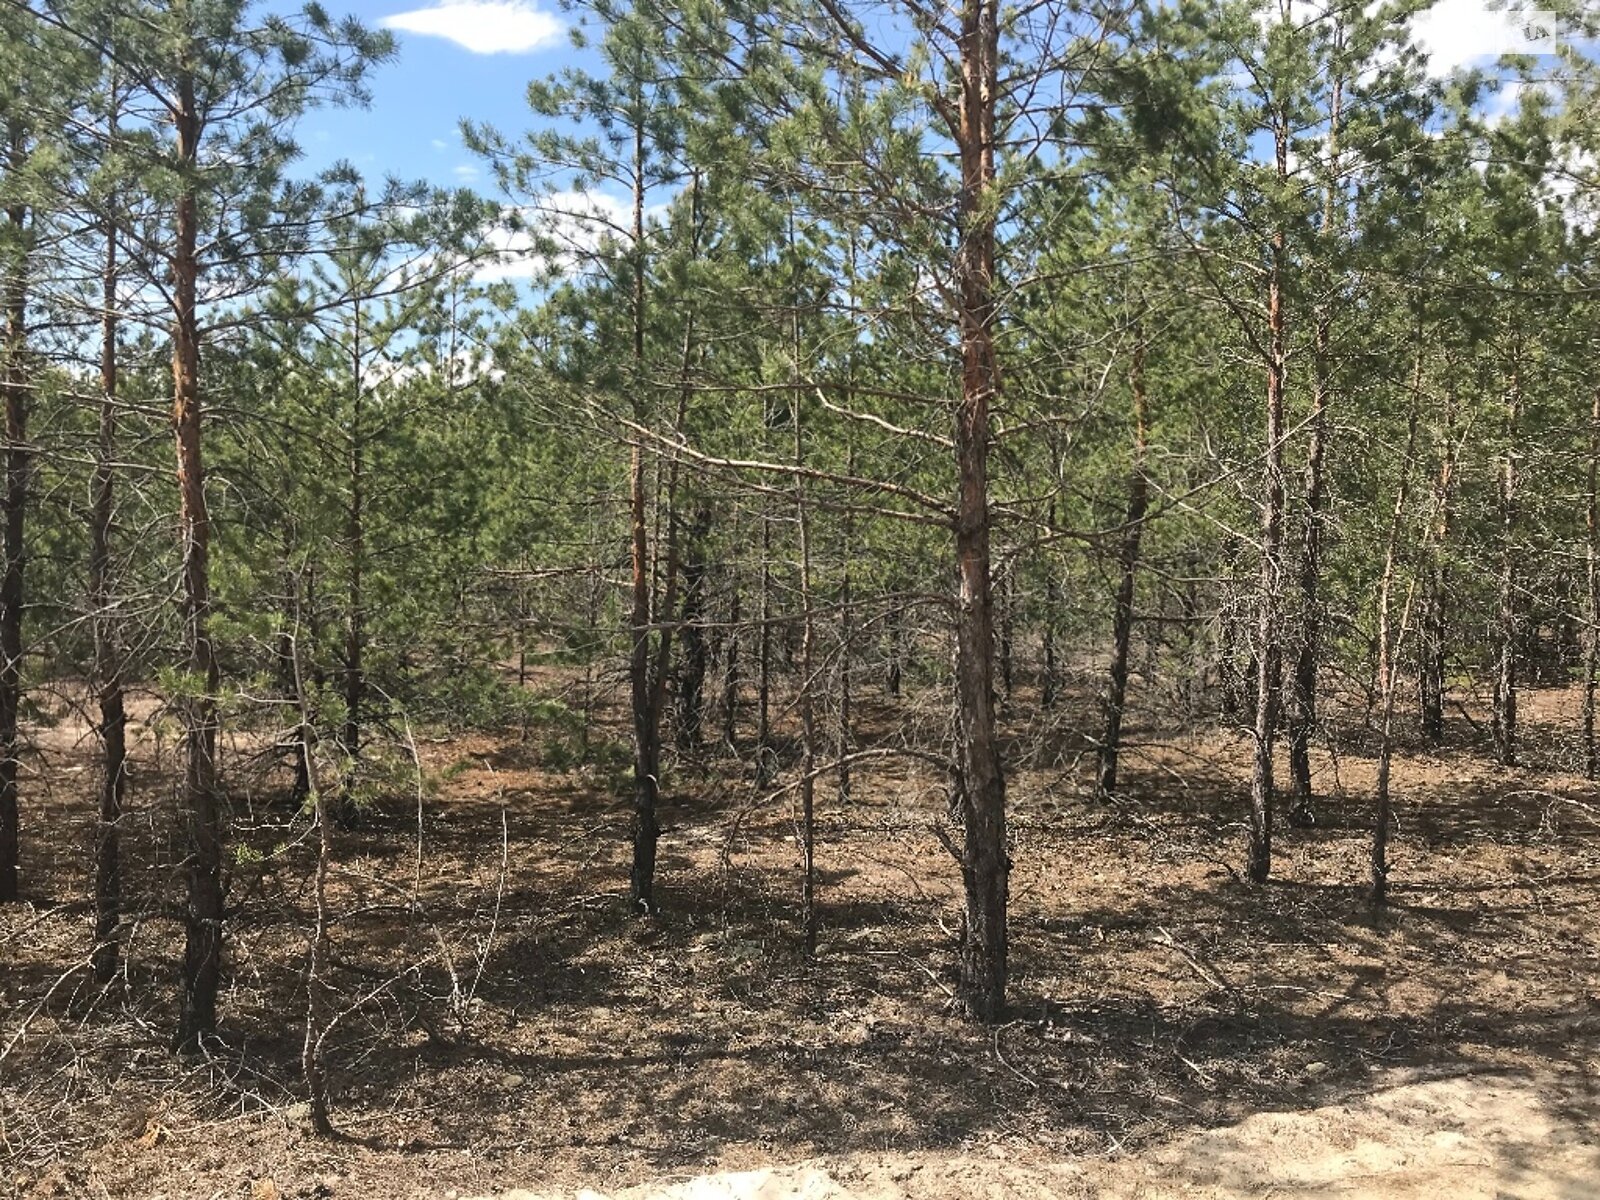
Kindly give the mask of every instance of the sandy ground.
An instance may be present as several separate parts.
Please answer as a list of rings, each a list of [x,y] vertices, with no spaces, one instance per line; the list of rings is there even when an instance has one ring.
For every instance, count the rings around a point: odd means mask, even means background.
[[[1190,1136],[1145,1153],[1054,1163],[1019,1161],[998,1144],[988,1156],[880,1154],[819,1159],[791,1166],[648,1183],[613,1193],[511,1190],[481,1200],[713,1200],[1135,1200],[1326,1200],[1589,1200],[1600,1195],[1600,1138],[1587,1097],[1574,1095],[1562,1080],[1474,1075],[1398,1085],[1350,1102],[1295,1112],[1258,1113],[1235,1125]]]

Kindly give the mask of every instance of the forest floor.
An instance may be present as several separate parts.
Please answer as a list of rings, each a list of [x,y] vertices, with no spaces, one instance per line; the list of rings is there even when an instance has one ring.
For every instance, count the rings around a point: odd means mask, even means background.
[[[960,879],[933,828],[944,806],[941,782],[925,767],[889,757],[857,767],[847,803],[819,786],[820,947],[813,962],[800,952],[792,791],[775,799],[732,762],[674,774],[666,795],[657,918],[626,914],[627,806],[618,798],[620,713],[609,709],[593,737],[602,766],[572,765],[572,746],[544,733],[418,737],[422,803],[406,795],[335,838],[334,975],[348,1013],[327,1040],[338,1140],[312,1136],[299,1082],[311,852],[303,819],[282,803],[282,767],[235,791],[234,920],[219,1052],[185,1061],[168,1052],[179,941],[171,741],[148,705],[139,710],[127,845],[129,910],[139,913],[121,986],[98,996],[86,980],[92,747],[70,715],[39,730],[26,811],[26,903],[0,911],[0,1196],[284,1199],[617,1193],[745,1200],[989,1196],[1600,1197],[1600,795],[1566,770],[1577,697],[1554,688],[1525,695],[1526,769],[1492,767],[1479,730],[1463,715],[1438,753],[1406,745],[1395,766],[1394,908],[1375,924],[1365,894],[1372,756],[1357,713],[1336,715],[1339,745],[1318,747],[1319,825],[1279,833],[1274,883],[1240,882],[1248,768],[1246,737],[1215,724],[1189,731],[1133,729],[1119,806],[1092,804],[1083,738],[1044,723],[1011,730],[1014,852],[1010,1020],[990,1029],[964,1023],[949,1006]],[[875,695],[863,708],[863,738],[941,719],[938,708],[910,713]],[[232,747],[233,779],[266,761],[259,738]],[[775,1168],[778,1174],[725,1176],[667,1192],[670,1181]]]

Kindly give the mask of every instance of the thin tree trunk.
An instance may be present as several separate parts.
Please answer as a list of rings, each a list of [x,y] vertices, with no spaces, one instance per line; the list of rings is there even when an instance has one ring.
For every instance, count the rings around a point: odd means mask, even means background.
[[[313,822],[318,841],[313,880],[313,923],[306,965],[307,1005],[301,1059],[302,1071],[307,1087],[313,1128],[324,1137],[334,1133],[329,1110],[329,1088],[323,1052],[324,1040],[332,1023],[327,1015],[326,976],[330,947],[327,893],[327,884],[332,856],[330,816],[325,790],[316,786],[312,746],[314,726],[302,668],[298,637],[299,615],[297,611],[295,637],[291,640],[296,704],[299,718],[297,737],[310,779],[309,795],[313,798]]]
[[[104,985],[117,974],[119,955],[117,935],[121,920],[121,868],[119,838],[125,781],[126,723],[122,665],[116,619],[112,614],[114,588],[111,548],[115,515],[115,470],[118,424],[118,340],[119,332],[116,197],[109,198],[103,275],[103,304],[101,338],[101,400],[91,503],[88,597],[93,626],[94,656],[91,683],[100,710],[97,731],[101,752],[95,861],[95,931],[92,964],[96,980]],[[116,139],[116,93],[113,85],[108,141]]]
[[[706,581],[710,568],[706,560],[712,517],[710,507],[703,503],[696,510],[688,536],[683,577],[681,660],[678,689],[677,738],[679,751],[689,756],[700,751],[705,714],[705,682],[708,669],[708,646],[704,627]]]
[[[1015,588],[1015,560],[999,572],[998,585],[998,663],[1002,699],[1009,704],[1013,688],[1013,671]]]
[[[1317,694],[1322,636],[1320,588],[1328,495],[1327,455],[1331,429],[1327,414],[1331,397],[1331,315],[1325,303],[1316,313],[1313,346],[1313,407],[1306,467],[1306,522],[1298,577],[1302,626],[1294,668],[1288,728],[1292,797],[1289,815],[1290,824],[1305,826],[1315,823],[1309,748],[1317,723]],[[1326,238],[1336,229],[1340,133],[1344,77],[1336,75],[1332,83],[1329,138],[1330,176],[1324,193],[1323,230]],[[1343,27],[1336,29],[1337,51],[1343,50]]]
[[[652,565],[649,551],[647,477],[642,445],[636,439],[630,455],[630,493],[632,595],[630,673],[632,716],[635,741],[633,858],[630,876],[630,899],[634,912],[647,915],[656,910],[653,890],[659,828],[657,814],[660,750],[659,726],[652,701],[654,690],[651,672]],[[634,420],[643,426],[647,419],[644,403],[645,264],[644,259],[644,129],[641,122],[634,129],[633,192],[633,312]]]
[[[807,958],[815,955],[818,930],[816,899],[815,836],[815,767],[817,755],[817,739],[814,694],[815,644],[816,635],[812,601],[810,523],[804,479],[799,469],[794,475],[794,495],[799,557],[799,587],[802,615],[798,705],[802,736],[800,792],[801,800],[802,901],[803,943]],[[800,353],[799,294],[793,300],[791,339],[793,391],[790,398],[795,467],[803,469],[805,458],[800,389]],[[792,218],[789,234],[792,249],[793,235]]]
[[[1449,577],[1445,548],[1451,528],[1451,506],[1453,498],[1455,462],[1454,419],[1455,403],[1453,390],[1446,393],[1444,409],[1444,446],[1434,492],[1435,516],[1429,542],[1429,573],[1421,621],[1419,687],[1420,720],[1423,737],[1430,745],[1437,746],[1443,741],[1446,680],[1447,593]]]
[[[1402,523],[1409,492],[1420,415],[1422,366],[1420,327],[1407,439],[1388,534],[1384,564],[1379,587],[1378,620],[1379,747],[1376,767],[1374,824],[1370,861],[1373,911],[1384,909],[1388,896],[1388,846],[1392,821],[1390,787],[1396,683],[1395,661],[1398,639],[1403,637],[1409,618],[1411,599],[1409,593],[1397,638],[1392,628],[1391,603]]]
[[[890,698],[899,699],[902,693],[903,662],[905,655],[905,638],[902,626],[904,618],[904,607],[896,608],[889,620],[889,632],[888,658],[885,675],[885,688]]]
[[[1317,692],[1322,633],[1322,616],[1320,607],[1321,553],[1326,520],[1327,492],[1326,457],[1328,434],[1328,316],[1319,313],[1313,353],[1314,388],[1313,413],[1307,458],[1306,525],[1299,568],[1299,591],[1303,625],[1294,668],[1288,732],[1290,769],[1293,791],[1289,814],[1291,824],[1306,826],[1315,823],[1309,748],[1317,723]]]
[[[839,687],[836,755],[838,759],[836,798],[841,807],[849,801],[851,792],[851,767],[849,759],[854,744],[853,725],[853,660],[855,648],[855,615],[853,607],[851,557],[854,550],[854,520],[848,510],[841,518],[841,564],[839,634]],[[849,303],[851,310],[855,310],[856,244],[853,234],[848,245],[849,278],[850,282]],[[849,407],[854,408],[856,367],[853,349],[846,352],[846,367]],[[856,472],[855,448],[852,442],[846,446],[846,474],[853,476]]]
[[[1116,793],[1122,730],[1128,682],[1136,584],[1143,527],[1148,505],[1148,482],[1146,467],[1148,413],[1144,374],[1146,347],[1141,334],[1135,345],[1130,372],[1134,423],[1133,460],[1128,483],[1128,496],[1123,535],[1119,553],[1119,583],[1115,604],[1112,660],[1109,669],[1103,714],[1103,732],[1098,752],[1097,794],[1102,801],[1110,800]]]
[[[1061,600],[1059,579],[1053,562],[1047,556],[1046,561],[1045,606],[1046,610],[1043,623],[1042,644],[1042,654],[1041,707],[1046,711],[1053,709],[1057,699],[1057,662],[1055,633],[1057,613]],[[1054,531],[1056,523],[1056,501],[1052,497],[1048,507],[1047,522],[1049,530]]]
[[[630,670],[635,741],[633,861],[630,879],[631,902],[635,911],[645,915],[654,911],[653,883],[659,828],[657,814],[660,751],[659,730],[652,701],[650,622],[652,590],[646,524],[646,478],[642,448],[636,444],[632,450],[631,485],[633,601]]]
[[[29,464],[27,441],[28,392],[27,337],[28,210],[23,203],[12,203],[6,211],[13,248],[0,283],[4,328],[3,402],[6,437],[3,544],[4,560],[0,581],[0,903],[19,899],[20,845],[20,810],[18,786],[25,533],[25,513]],[[28,156],[27,133],[21,121],[14,118],[8,125],[7,166],[12,174],[21,171]]]
[[[1586,485],[1586,545],[1587,591],[1584,672],[1584,693],[1582,713],[1585,777],[1593,781],[1600,773],[1600,763],[1597,759],[1595,726],[1597,685],[1600,681],[1600,387],[1596,387],[1592,399]]]
[[[957,772],[953,797],[964,828],[960,859],[966,900],[957,997],[972,1018],[986,1022],[998,1021],[1004,1013],[1008,955],[1007,909],[1010,863],[1007,832],[1005,782],[996,731],[994,606],[991,586],[988,463],[991,406],[999,391],[999,372],[993,336],[995,321],[995,222],[990,193],[995,183],[995,116],[998,86],[998,0],[966,0],[962,10],[959,46],[961,77],[959,125],[954,132],[961,168],[960,243],[956,261],[963,385],[955,422],[955,454],[959,483],[955,522],[955,547],[958,577],[955,672]]]
[[[1274,748],[1276,729],[1280,653],[1278,643],[1285,494],[1283,459],[1286,338],[1284,291],[1285,234],[1281,228],[1273,234],[1269,259],[1268,296],[1268,376],[1266,402],[1266,439],[1261,522],[1261,548],[1255,656],[1254,766],[1252,772],[1248,876],[1254,883],[1266,882],[1271,870],[1274,796]],[[1278,112],[1274,122],[1276,166],[1280,180],[1287,178],[1289,137],[1286,113]]]
[[[1515,766],[1517,762],[1517,680],[1519,621],[1515,539],[1517,528],[1517,439],[1520,425],[1521,395],[1520,361],[1513,368],[1505,406],[1506,449],[1502,460],[1500,485],[1501,557],[1498,596],[1498,645],[1493,706],[1493,729],[1497,760],[1503,766]]]
[[[758,644],[757,719],[757,755],[764,754],[770,742],[770,688],[772,651],[771,616],[771,534],[770,521],[763,505],[761,516],[761,558]]]
[[[730,753],[737,753],[737,731],[739,678],[740,592],[736,575],[732,578],[728,614],[728,628],[722,642],[723,688],[722,716],[723,720],[722,741]]]
[[[1060,603],[1060,589],[1053,568],[1046,568],[1050,571],[1045,584],[1045,599],[1047,611],[1042,638],[1041,708],[1045,711],[1052,711],[1056,705],[1058,688],[1057,673],[1057,660],[1055,636],[1055,612]]]
[[[177,200],[172,256],[174,423],[180,505],[179,520],[182,555],[182,624],[189,676],[181,706],[185,746],[185,774],[182,794],[188,847],[188,895],[177,1043],[182,1048],[195,1048],[216,1030],[216,1004],[220,982],[224,908],[222,819],[216,766],[218,666],[210,633],[209,528],[202,449],[202,409],[197,295],[199,278],[197,197],[194,184],[201,127],[192,75],[182,75],[177,82],[177,156],[184,177]]]
[[[348,466],[349,499],[346,515],[346,536],[349,558],[345,652],[343,683],[345,710],[341,743],[352,769],[361,749],[362,718],[366,692],[364,653],[366,638],[366,618],[364,584],[365,562],[366,473],[364,415],[364,387],[362,377],[362,314],[358,299],[353,305],[352,350],[352,400]]]
[[[842,568],[840,589],[839,700],[838,708],[837,751],[839,762],[837,777],[837,800],[841,805],[849,801],[851,788],[851,771],[848,757],[853,747],[852,688],[852,660],[855,640],[854,613],[852,603],[850,557],[852,550],[853,523],[847,513],[842,520],[841,554]],[[854,475],[854,450],[847,447],[847,473]]]

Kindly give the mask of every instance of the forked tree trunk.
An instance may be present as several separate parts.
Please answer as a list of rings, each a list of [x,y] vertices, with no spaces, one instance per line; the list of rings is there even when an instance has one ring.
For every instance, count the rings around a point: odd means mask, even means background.
[[[188,893],[177,1044],[192,1049],[215,1032],[224,920],[223,827],[216,759],[218,728],[216,697],[220,677],[210,630],[209,547],[210,534],[202,450],[203,413],[200,380],[200,338],[197,305],[199,275],[197,198],[193,182],[201,127],[192,75],[177,80],[177,157],[184,174],[176,205],[172,258],[174,425],[180,506],[182,633],[189,674],[181,704],[185,749],[185,771],[182,794],[187,840]]]
[[[1254,760],[1252,778],[1247,875],[1252,882],[1266,882],[1271,872],[1274,798],[1274,751],[1276,732],[1280,653],[1278,641],[1282,574],[1282,545],[1285,492],[1283,460],[1286,341],[1284,286],[1285,234],[1281,228],[1273,234],[1269,253],[1266,427],[1261,524],[1260,570],[1255,648]],[[1287,115],[1279,111],[1274,118],[1276,167],[1280,179],[1287,179],[1289,140]]]
[[[1501,554],[1498,596],[1498,639],[1493,706],[1493,730],[1497,761],[1504,766],[1516,766],[1518,752],[1517,675],[1520,623],[1516,550],[1518,487],[1516,438],[1520,429],[1521,397],[1520,361],[1513,369],[1506,399],[1504,421],[1506,448],[1501,464],[1500,492]]]
[[[1128,482],[1128,497],[1118,561],[1119,577],[1113,624],[1113,655],[1108,674],[1103,715],[1103,731],[1098,753],[1097,794],[1102,801],[1110,801],[1116,794],[1123,722],[1129,674],[1136,585],[1142,534],[1148,506],[1148,482],[1146,467],[1148,410],[1144,374],[1146,347],[1141,337],[1135,344],[1129,378],[1133,409],[1133,459]]]
[[[28,393],[27,344],[27,207],[17,202],[6,209],[13,252],[0,268],[0,305],[3,309],[4,347],[3,401],[6,438],[3,540],[4,562],[0,570],[0,903],[19,899],[20,841],[20,810],[18,786],[25,533],[25,511],[30,460],[27,444]],[[14,118],[8,126],[7,167],[12,174],[21,170],[28,154],[26,129]]]
[[[959,121],[953,131],[962,173],[959,206],[961,225],[956,267],[963,380],[953,436],[959,484],[955,521],[955,548],[958,578],[955,669],[957,770],[953,795],[964,833],[960,857],[966,903],[956,996],[972,1018],[990,1023],[1004,1013],[1008,955],[1007,910],[1010,870],[1004,777],[997,738],[995,710],[995,634],[990,558],[990,517],[987,475],[991,408],[1001,385],[995,348],[995,220],[991,192],[995,184],[995,120],[998,86],[999,0],[967,0],[962,8],[959,44],[961,77]]]
[[[121,920],[121,867],[119,838],[125,782],[127,722],[123,688],[123,669],[116,618],[112,614],[114,591],[111,550],[115,515],[115,467],[118,437],[118,281],[116,198],[109,198],[103,276],[101,347],[101,400],[91,496],[88,598],[95,642],[91,682],[100,714],[96,730],[101,749],[95,858],[95,929],[92,965],[96,980],[104,985],[116,976],[119,957],[117,935]],[[113,90],[109,140],[116,138],[116,98]]]

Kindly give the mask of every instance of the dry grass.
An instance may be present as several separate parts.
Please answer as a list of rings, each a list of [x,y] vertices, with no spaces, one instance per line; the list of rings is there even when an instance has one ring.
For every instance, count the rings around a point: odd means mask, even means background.
[[[1323,824],[1280,834],[1278,882],[1258,888],[1239,883],[1247,747],[1227,731],[1135,731],[1124,803],[1111,811],[1084,800],[1088,764],[1071,729],[1018,728],[1014,772],[1013,1011],[1008,1025],[978,1030],[953,1016],[947,1002],[958,878],[932,830],[943,791],[923,767],[884,762],[858,768],[848,806],[821,795],[822,946],[814,963],[797,951],[798,862],[787,798],[769,804],[734,763],[676,776],[664,812],[659,919],[625,915],[627,814],[601,770],[548,770],[534,741],[476,735],[420,745],[440,795],[425,806],[420,845],[409,800],[336,839],[337,980],[352,1009],[331,1043],[338,1142],[312,1139],[297,1102],[310,853],[301,819],[262,792],[238,804],[237,841],[268,857],[238,868],[222,1054],[185,1064],[167,1052],[178,936],[169,766],[142,740],[129,842],[131,906],[140,913],[124,987],[96,997],[80,965],[87,949],[88,755],[70,722],[42,737],[49,790],[28,809],[31,903],[0,913],[1,1195],[245,1197],[267,1176],[285,1197],[438,1195],[492,1190],[510,1180],[613,1187],[663,1172],[741,1167],[825,1152],[951,1150],[998,1143],[1013,1157],[1111,1153],[1246,1116],[1365,1092],[1392,1066],[1444,1073],[1537,1068],[1567,1076],[1586,1095],[1600,1061],[1600,803],[1587,785],[1560,773],[1571,696],[1544,692],[1526,703],[1532,770],[1492,769],[1464,719],[1440,755],[1408,748],[1395,769],[1400,819],[1391,916],[1375,926],[1365,900],[1367,749],[1355,735],[1317,757]],[[864,734],[886,734],[902,715],[874,697]]]

